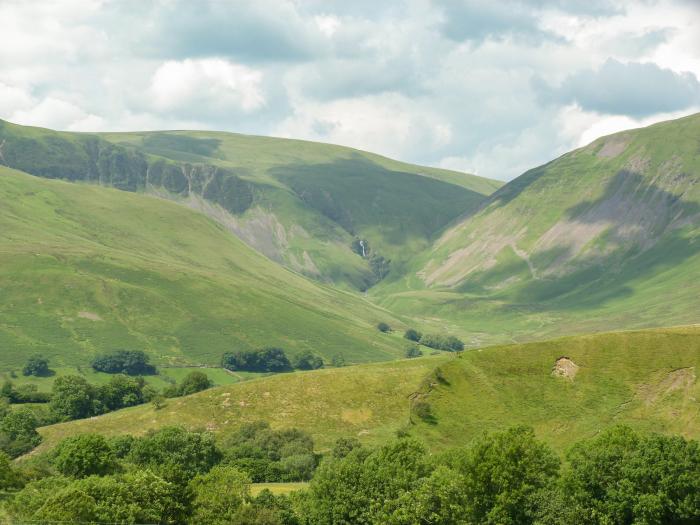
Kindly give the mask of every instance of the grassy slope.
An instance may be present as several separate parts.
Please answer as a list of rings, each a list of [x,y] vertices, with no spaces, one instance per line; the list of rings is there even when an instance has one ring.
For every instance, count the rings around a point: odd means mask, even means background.
[[[88,134],[67,133],[15,125],[0,121],[1,164],[43,177],[90,181],[133,191],[153,192],[203,211],[270,258],[306,275],[341,286],[363,289],[372,284],[374,278],[367,262],[350,250],[354,236],[367,238],[376,252],[393,260],[393,274],[399,275],[410,256],[428,245],[450,221],[479,205],[500,183],[467,174],[406,164],[368,153],[339,146],[302,141],[215,132],[167,132]]]
[[[495,192],[483,210],[453,226],[431,249],[415,259],[413,269],[402,281],[384,284],[372,292],[383,305],[397,312],[451,323],[477,342],[549,337],[591,331],[694,323],[700,321],[700,155],[700,114],[606,137],[525,174]]]
[[[50,448],[62,437],[81,432],[140,433],[150,428],[182,423],[192,427],[207,427],[226,434],[242,422],[265,418],[276,427],[298,426],[311,432],[323,450],[338,436],[355,435],[368,442],[382,441],[408,422],[409,395],[423,391],[436,416],[437,424],[427,424],[414,417],[410,432],[424,439],[434,448],[463,444],[481,432],[520,423],[534,426],[539,436],[560,450],[583,437],[591,436],[613,423],[626,423],[649,430],[679,433],[696,438],[700,437],[700,386],[695,376],[700,367],[700,326],[668,329],[603,334],[565,338],[539,343],[493,347],[464,352],[459,359],[449,355],[276,376],[219,388],[170,402],[167,407],[157,412],[150,406],[136,407],[96,418],[42,428],[45,441],[43,449]],[[550,375],[557,359],[566,355],[580,367],[573,381]],[[449,383],[437,383],[433,391],[425,389],[437,366]]]
[[[216,364],[224,351],[276,344],[294,352],[307,348],[328,358],[340,352],[351,362],[389,359],[401,353],[401,339],[381,334],[373,327],[378,320],[392,321],[392,316],[355,296],[320,286],[267,260],[201,214],[156,198],[89,185],[80,185],[41,179],[0,167],[0,296],[0,365],[5,368],[21,366],[29,353],[41,352],[52,358],[53,366],[84,364],[96,352],[120,348],[144,348],[161,363]]]
[[[354,435],[367,442],[382,442],[407,423],[408,413],[408,396],[416,390],[426,375],[437,365],[448,361],[451,356],[429,356],[423,358],[341,368],[278,375],[210,390],[182,398],[169,400],[166,407],[156,411],[149,405],[131,408],[91,419],[65,423],[43,428],[41,432],[45,439],[42,449],[50,448],[62,437],[82,432],[96,431],[109,435],[128,433],[138,434],[160,426],[183,424],[192,428],[208,428],[224,434],[233,430],[243,422],[265,419],[275,428],[297,427],[309,431],[314,437],[320,449],[328,448],[337,437]]]

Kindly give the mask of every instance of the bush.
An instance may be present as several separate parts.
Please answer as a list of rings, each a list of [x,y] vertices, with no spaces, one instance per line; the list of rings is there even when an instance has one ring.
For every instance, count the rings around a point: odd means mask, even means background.
[[[120,350],[109,354],[105,354],[97,357],[93,360],[92,365],[93,369],[100,372],[115,374],[140,375],[152,375],[156,373],[155,367],[149,363],[149,357],[142,351]]]
[[[82,376],[70,375],[57,378],[53,386],[50,408],[55,417],[62,421],[85,418],[100,413],[102,404],[98,402],[97,393],[97,389],[91,385]]]
[[[425,334],[420,338],[420,343],[428,347],[440,350],[455,352],[462,351],[464,348],[464,342],[453,336],[446,336],[438,334]]]
[[[103,476],[114,472],[117,467],[116,456],[108,443],[103,436],[95,434],[84,434],[66,438],[59,442],[54,451],[52,463],[60,473],[66,476],[76,478],[82,478],[93,475]]]
[[[0,448],[8,455],[13,458],[17,457],[28,452],[38,445],[42,439],[36,430],[41,423],[32,410],[23,407],[17,410],[10,411],[0,422]]]
[[[192,371],[185,377],[177,388],[177,392],[179,396],[183,396],[188,395],[205,390],[213,386],[213,383],[205,373],[200,371]]]
[[[384,322],[381,322],[377,324],[377,328],[380,332],[384,333],[388,333],[391,332],[391,326]]]
[[[337,354],[332,357],[331,363],[333,367],[342,367],[346,366],[346,362],[344,356],[341,354]]]
[[[45,403],[49,402],[51,398],[51,394],[44,392],[39,392],[36,385],[30,384],[20,385],[19,387],[15,387],[11,381],[5,381],[0,392],[1,396],[6,399],[9,403],[19,404],[26,403]]]
[[[52,372],[49,368],[49,361],[40,355],[36,355],[29,358],[22,371],[24,376],[29,376],[46,377],[52,375]]]
[[[411,345],[406,348],[405,355],[406,358],[414,358],[419,357],[423,355],[423,353],[418,346],[419,345]]]
[[[406,330],[404,334],[404,338],[411,341],[418,342],[420,341],[422,334],[414,329],[410,328]]]
[[[319,369],[323,367],[323,362],[322,358],[313,354],[309,352],[305,352],[297,357],[295,360],[294,365],[295,368],[301,370],[312,370]]]
[[[293,370],[291,364],[284,351],[279,348],[267,348],[257,351],[241,351],[234,353],[227,353],[222,356],[222,366],[228,370],[237,371],[264,372],[281,372]]]

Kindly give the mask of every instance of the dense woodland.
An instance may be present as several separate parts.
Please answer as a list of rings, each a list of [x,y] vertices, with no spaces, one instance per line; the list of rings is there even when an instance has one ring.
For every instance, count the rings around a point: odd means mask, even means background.
[[[484,436],[462,447],[431,454],[421,442],[404,435],[378,448],[365,447],[356,438],[343,438],[322,455],[314,452],[312,437],[297,429],[273,430],[263,422],[242,426],[235,434],[217,440],[211,433],[170,426],[140,437],[124,436],[108,439],[93,433],[66,438],[53,450],[12,464],[6,455],[0,456],[0,486],[5,492],[4,512],[11,523],[46,522],[261,524],[494,524],[688,524],[700,521],[700,449],[697,441],[638,432],[620,425],[575,445],[563,459],[536,438],[531,428],[517,427]],[[252,497],[250,483],[260,481],[302,481],[311,480],[307,488],[287,495],[274,495],[266,490]]]

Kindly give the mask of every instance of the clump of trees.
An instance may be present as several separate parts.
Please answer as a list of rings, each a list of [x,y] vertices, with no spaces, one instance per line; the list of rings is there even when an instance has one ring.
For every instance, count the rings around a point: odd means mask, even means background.
[[[295,368],[301,370],[309,370],[321,368],[323,364],[322,358],[309,352],[305,352],[295,357],[293,365],[282,348],[271,347],[259,350],[245,351],[240,351],[233,353],[225,353],[222,357],[221,363],[223,368],[233,371],[264,372],[288,372]]]
[[[124,374],[133,376],[140,375],[152,375],[157,373],[155,366],[149,363],[149,358],[143,351],[133,350],[118,350],[118,351],[97,356],[92,362],[92,368],[97,371],[113,374]]]
[[[165,389],[163,395],[166,397],[176,397],[188,395],[205,390],[212,387],[213,383],[205,373],[200,371],[192,371],[184,377],[180,384],[175,384]]]
[[[405,357],[408,358],[414,358],[422,356],[423,354],[418,345],[414,344],[407,346],[405,353]]]
[[[388,323],[384,322],[380,322],[377,324],[377,328],[380,332],[384,333],[388,333],[392,331],[391,327]]]
[[[422,336],[422,334],[416,330],[414,329],[410,328],[406,330],[404,334],[404,338],[410,341],[417,342],[419,342]]]
[[[0,398],[4,398],[8,402],[13,404],[32,403],[44,403],[48,402],[50,398],[50,394],[46,392],[39,392],[37,385],[31,384],[27,384],[16,386],[11,381],[6,380],[0,388]]]
[[[26,376],[47,377],[53,375],[54,372],[49,368],[49,360],[40,355],[34,355],[29,358],[22,370],[22,374]]]
[[[404,333],[404,338],[410,341],[422,344],[427,347],[439,350],[454,352],[464,351],[464,344],[458,337],[441,334],[424,334],[412,328],[408,328]]]
[[[277,482],[304,481],[310,479],[318,463],[318,457],[314,454],[312,438],[306,433],[298,429],[272,430],[267,423],[262,421],[243,425],[238,431],[224,441],[225,463],[246,472],[253,482]]]

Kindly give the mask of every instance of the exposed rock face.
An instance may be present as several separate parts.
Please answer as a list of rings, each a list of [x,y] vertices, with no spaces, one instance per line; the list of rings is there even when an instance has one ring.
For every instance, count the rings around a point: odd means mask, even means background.
[[[579,366],[575,363],[569,358],[565,356],[558,358],[552,370],[552,375],[565,378],[574,381],[579,369]]]

